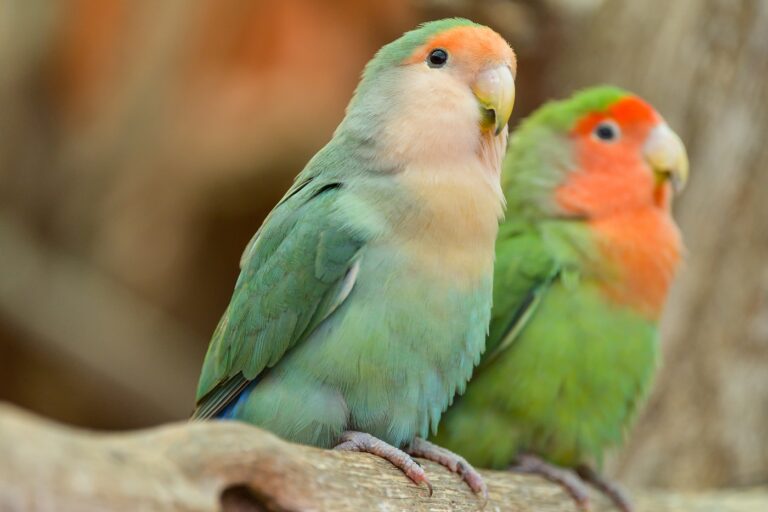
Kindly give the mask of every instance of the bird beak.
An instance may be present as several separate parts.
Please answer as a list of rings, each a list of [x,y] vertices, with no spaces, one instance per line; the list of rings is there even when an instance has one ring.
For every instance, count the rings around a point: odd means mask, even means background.
[[[492,127],[495,135],[499,135],[507,124],[512,113],[515,96],[515,88],[514,79],[510,68],[506,65],[499,65],[480,72],[471,87],[474,94],[480,104],[483,115],[483,125],[488,128]]]
[[[676,133],[670,129],[668,125],[662,122],[652,130],[644,146],[644,157],[653,170],[659,181],[669,180],[675,193],[681,192],[687,182],[689,170],[688,158],[684,144]]]

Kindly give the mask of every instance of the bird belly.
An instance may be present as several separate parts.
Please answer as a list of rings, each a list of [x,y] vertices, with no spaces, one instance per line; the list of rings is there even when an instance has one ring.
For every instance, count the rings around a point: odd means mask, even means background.
[[[454,285],[447,279],[438,281],[403,259],[383,250],[370,252],[363,256],[358,278],[347,300],[302,343],[290,351],[251,388],[243,406],[238,408],[237,417],[261,426],[293,441],[325,447],[333,446],[343,430],[357,430],[367,432],[395,446],[407,444],[416,436],[426,437],[458,390],[463,388],[482,352],[490,306],[490,275],[468,291],[465,283]]]

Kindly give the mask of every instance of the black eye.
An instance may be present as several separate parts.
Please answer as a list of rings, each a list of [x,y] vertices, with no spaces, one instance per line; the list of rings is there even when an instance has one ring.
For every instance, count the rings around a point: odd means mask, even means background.
[[[620,134],[620,130],[618,126],[615,122],[611,121],[604,121],[597,125],[594,130],[594,136],[601,140],[610,142],[615,140],[619,138]]]
[[[448,59],[448,55],[446,51],[442,49],[436,49],[431,51],[427,58],[427,62],[430,68],[438,68],[443,67],[446,63]]]

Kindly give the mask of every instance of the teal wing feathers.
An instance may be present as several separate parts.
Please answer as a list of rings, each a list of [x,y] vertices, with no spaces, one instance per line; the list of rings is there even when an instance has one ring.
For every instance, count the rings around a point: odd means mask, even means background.
[[[249,382],[258,377],[263,370],[276,364],[287,351],[303,339],[341,304],[353,285],[357,257],[366,238],[342,221],[337,207],[339,196],[344,193],[344,184],[339,181],[309,177],[296,183],[272,212],[247,247],[241,261],[241,271],[230,303],[215,331],[205,359],[197,393],[197,406],[192,418],[207,418],[215,416],[233,400]]]

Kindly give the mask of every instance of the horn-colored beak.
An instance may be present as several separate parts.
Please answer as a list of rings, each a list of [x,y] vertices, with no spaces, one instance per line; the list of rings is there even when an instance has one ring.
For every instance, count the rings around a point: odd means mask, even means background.
[[[644,146],[644,156],[656,175],[658,180],[669,180],[675,193],[681,192],[687,182],[689,171],[689,163],[685,147],[679,136],[665,123],[661,123],[652,130]]]
[[[509,121],[513,108],[515,96],[515,88],[514,79],[510,68],[504,64],[480,71],[472,86],[472,90],[482,109],[484,126],[492,129],[496,135],[500,134]]]

